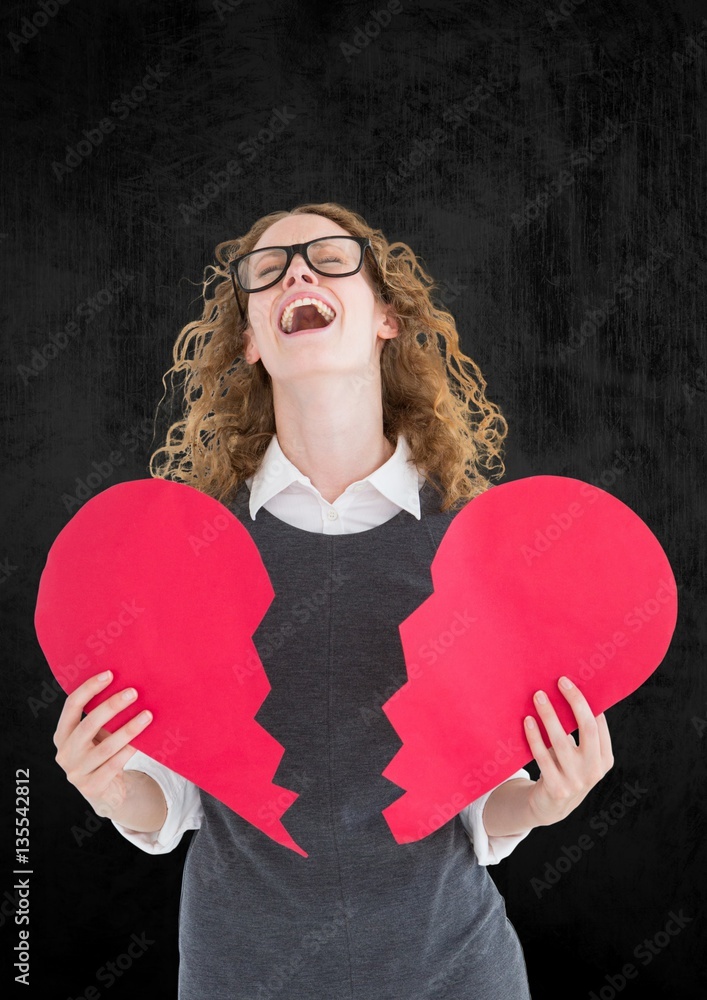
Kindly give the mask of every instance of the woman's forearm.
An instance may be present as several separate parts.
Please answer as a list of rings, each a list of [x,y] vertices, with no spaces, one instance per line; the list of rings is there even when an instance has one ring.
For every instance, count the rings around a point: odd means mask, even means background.
[[[529,797],[535,782],[520,778],[516,778],[505,782],[495,789],[486,801],[482,814],[482,820],[488,836],[509,836],[522,833],[539,825],[528,806]]]
[[[117,823],[137,832],[156,832],[164,825],[167,815],[167,807],[164,794],[158,782],[149,775],[138,770],[128,770],[123,772],[126,785],[126,798],[116,809],[108,813],[108,817]]]

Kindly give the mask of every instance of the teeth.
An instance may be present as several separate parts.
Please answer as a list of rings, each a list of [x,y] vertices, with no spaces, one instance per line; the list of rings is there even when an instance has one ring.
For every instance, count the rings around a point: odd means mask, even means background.
[[[330,323],[335,317],[335,312],[329,308],[326,304],[317,298],[304,297],[299,298],[288,304],[283,313],[281,319],[281,327],[284,332],[291,332],[292,324],[292,318],[294,310],[297,306],[306,305],[314,305],[322,316]]]

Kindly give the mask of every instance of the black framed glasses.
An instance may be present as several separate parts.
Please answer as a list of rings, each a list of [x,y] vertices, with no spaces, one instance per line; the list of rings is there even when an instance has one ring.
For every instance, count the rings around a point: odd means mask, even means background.
[[[279,282],[288,269],[295,254],[300,253],[310,268],[317,273],[326,276],[346,277],[358,273],[363,265],[365,249],[372,247],[368,237],[342,236],[332,236],[319,238],[295,245],[265,247],[234,258],[228,265],[236,299],[242,320],[245,315],[238,296],[236,282],[243,292],[251,293],[267,289]]]

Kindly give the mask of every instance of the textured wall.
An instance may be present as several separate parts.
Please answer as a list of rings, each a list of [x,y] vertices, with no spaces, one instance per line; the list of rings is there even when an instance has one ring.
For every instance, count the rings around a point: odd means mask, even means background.
[[[456,316],[466,352],[478,362],[509,423],[507,479],[538,474],[572,475],[607,489],[634,509],[659,537],[679,583],[680,614],[675,638],[662,665],[639,691],[607,712],[617,763],[566,821],[533,832],[506,861],[491,869],[525,949],[534,998],[562,976],[564,997],[704,997],[705,762],[707,719],[705,644],[705,135],[706,10],[703,4],[547,1],[543,3],[396,2],[371,4],[240,0],[186,3],[45,1],[6,6],[2,18],[2,217],[4,537],[0,551],[6,693],[0,702],[5,763],[2,895],[3,961],[14,946],[11,807],[15,768],[31,768],[32,982],[54,997],[176,995],[178,890],[188,838],[170,855],[153,860],[124,841],[106,820],[98,820],[55,762],[52,739],[63,697],[33,712],[30,701],[50,675],[32,627],[36,588],[51,541],[83,501],[77,482],[99,467],[97,491],[147,474],[148,453],[161,442],[152,428],[174,339],[184,323],[198,315],[199,282],[218,242],[243,233],[261,214],[311,201],[340,200],[394,239],[409,243],[441,286],[439,297]],[[114,981],[101,969],[126,951],[132,936],[144,937],[140,952]],[[675,936],[663,933],[671,911],[689,918]]]

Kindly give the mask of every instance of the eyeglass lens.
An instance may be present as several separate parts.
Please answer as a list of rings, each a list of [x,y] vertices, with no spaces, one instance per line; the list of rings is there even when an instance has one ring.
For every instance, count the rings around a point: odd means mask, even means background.
[[[324,273],[345,275],[356,270],[361,262],[362,246],[350,237],[330,237],[311,243],[307,250],[312,265]],[[281,276],[287,263],[287,252],[279,248],[269,248],[252,253],[238,264],[238,276],[240,284],[245,290],[252,291],[269,284]]]

